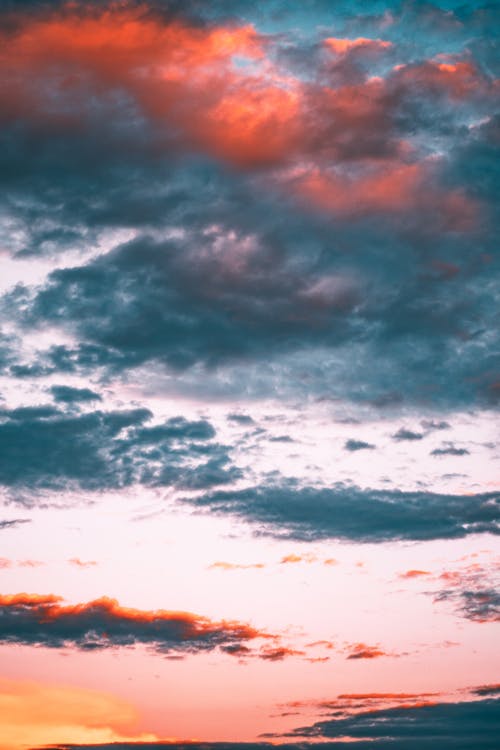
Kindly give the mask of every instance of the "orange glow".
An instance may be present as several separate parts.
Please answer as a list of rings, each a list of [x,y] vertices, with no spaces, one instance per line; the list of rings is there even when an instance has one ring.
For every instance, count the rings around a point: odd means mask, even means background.
[[[157,735],[140,731],[138,713],[132,705],[110,694],[98,691],[64,685],[47,685],[35,682],[0,679],[0,750],[16,750],[22,747],[59,743],[86,743],[130,741],[154,741],[160,739]]]

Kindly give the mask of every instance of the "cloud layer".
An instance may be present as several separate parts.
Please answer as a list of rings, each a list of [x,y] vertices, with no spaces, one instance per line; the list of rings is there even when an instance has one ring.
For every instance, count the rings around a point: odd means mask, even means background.
[[[367,490],[340,484],[331,488],[300,487],[293,479],[276,484],[263,485],[241,490],[219,490],[188,500],[199,507],[243,518],[253,523],[259,532],[285,538],[309,541],[334,538],[360,542],[382,542],[392,540],[427,540],[445,538],[457,538],[480,532],[499,533],[500,496],[495,492],[472,495],[448,495],[422,491],[406,492],[395,490]]]
[[[355,16],[349,3],[339,6],[335,34],[323,3],[313,4],[317,29],[306,38],[295,31],[308,16],[298,8],[282,13],[282,34],[267,31],[258,6],[238,22],[238,6],[215,2],[209,11],[199,3],[3,4],[1,71],[6,83],[2,91],[4,220],[11,254],[50,257],[56,266],[59,252],[93,249],[93,259],[55,270],[43,284],[18,289],[4,300],[4,316],[22,333],[52,326],[67,340],[27,355],[13,338],[6,341],[5,370],[13,377],[75,372],[124,373],[146,364],[188,374],[202,390],[215,372],[241,394],[253,388],[268,395],[278,387],[296,394],[304,391],[304,368],[308,392],[377,404],[492,405],[498,398],[495,309],[498,302],[495,216],[498,83],[491,64],[489,9],[451,12],[419,4]],[[262,368],[271,355],[273,378]],[[129,242],[118,242],[118,232],[128,232]]]

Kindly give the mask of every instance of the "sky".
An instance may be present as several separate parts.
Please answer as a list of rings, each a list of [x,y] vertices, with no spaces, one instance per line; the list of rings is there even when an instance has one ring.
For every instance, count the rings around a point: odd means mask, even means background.
[[[239,750],[334,748],[494,750],[500,733],[500,437],[498,412],[500,398],[498,205],[500,122],[499,7],[486,1],[278,0],[0,0],[0,679],[0,750],[104,748]]]

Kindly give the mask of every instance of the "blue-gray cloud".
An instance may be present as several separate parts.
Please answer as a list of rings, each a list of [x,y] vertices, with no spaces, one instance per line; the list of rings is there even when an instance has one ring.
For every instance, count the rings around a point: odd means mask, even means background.
[[[374,445],[364,441],[354,439],[350,439],[345,442],[344,449],[350,452],[355,452],[361,450],[374,449],[375,447]]]
[[[458,538],[477,533],[488,532],[494,534],[500,533],[500,494],[493,492],[474,495],[454,495],[420,491],[406,492],[395,490],[372,490],[339,484],[329,488],[301,487],[296,481],[283,480],[279,483],[238,490],[218,490],[185,501],[215,513],[232,515],[250,521],[258,533],[286,539],[305,541],[317,541],[327,539],[338,539],[359,542],[381,542],[403,540],[422,540]]]
[[[496,746],[500,729],[500,700],[486,699],[477,701],[450,703],[441,703],[411,707],[399,707],[358,713],[346,718],[328,718],[308,727],[300,727],[292,733],[297,737],[330,740],[337,738],[349,737],[356,740],[351,746],[355,748],[365,746],[360,740],[370,740],[366,746],[415,750],[422,748],[451,748],[458,750],[469,750],[473,748],[493,750]]]
[[[234,481],[241,473],[230,461],[227,448],[214,441],[215,429],[206,420],[190,421],[182,417],[171,418],[159,424],[149,424],[153,414],[145,409],[81,412],[67,411],[47,406],[3,410],[0,414],[0,484],[9,489],[25,491],[50,490],[90,490],[99,491],[141,484],[147,486],[176,486],[187,489],[203,489]],[[29,495],[21,494],[23,502],[30,503]]]

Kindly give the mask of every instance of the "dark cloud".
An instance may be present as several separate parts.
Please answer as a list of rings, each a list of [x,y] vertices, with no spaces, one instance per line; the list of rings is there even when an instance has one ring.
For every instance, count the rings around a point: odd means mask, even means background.
[[[472,688],[472,692],[477,695],[485,696],[488,695],[500,695],[500,684],[492,684],[490,685],[484,685]]]
[[[227,416],[228,421],[236,423],[242,425],[251,425],[255,424],[254,420],[249,415],[234,413]]]
[[[462,448],[456,448],[453,444],[449,443],[444,446],[433,450],[430,455],[437,456],[449,455],[456,456],[460,456],[469,455],[469,450]]]
[[[31,519],[13,519],[11,520],[0,520],[0,530],[12,528],[16,528],[16,527],[27,523],[31,523]]]
[[[455,750],[469,750],[473,748],[493,750],[496,746],[500,729],[500,701],[491,699],[466,702],[425,704],[411,707],[399,707],[361,712],[346,718],[334,718],[323,720],[309,727],[301,727],[293,732],[294,737],[330,739],[349,737],[356,741],[350,747],[382,747],[415,750],[422,748],[449,748]],[[359,740],[367,740],[366,744]]]
[[[360,450],[369,449],[374,449],[375,445],[360,440],[350,439],[345,442],[344,449],[351,452],[355,452]]]
[[[99,394],[87,388],[78,388],[62,385],[54,385],[50,390],[55,401],[61,403],[75,403],[97,401],[103,400]]]
[[[443,420],[422,420],[421,423],[422,426],[425,430],[430,431],[450,429],[450,424]]]
[[[146,238],[130,242],[88,265],[54,272],[47,287],[38,294],[31,304],[26,301],[30,324],[68,323],[86,343],[96,347],[117,368],[132,367],[153,360],[162,361],[174,368],[186,368],[200,361],[211,366],[228,358],[263,357],[270,346],[286,351],[300,346],[304,335],[321,340],[325,335],[344,341],[350,327],[347,316],[357,301],[356,284],[339,274],[325,283],[320,279],[316,282],[287,267],[283,260],[254,245],[251,238],[213,235],[190,238],[190,242],[159,242]],[[232,260],[233,254],[243,253],[243,258]],[[22,293],[17,291],[17,301],[22,304]]]
[[[423,540],[457,538],[481,532],[499,534],[500,506],[500,495],[494,492],[471,495],[441,494],[421,491],[405,492],[394,490],[373,490],[338,484],[331,488],[300,487],[296,481],[284,480],[280,483],[256,486],[248,489],[210,492],[185,501],[215,513],[226,514],[242,518],[254,524],[259,533],[268,534],[276,537],[308,541],[334,538],[360,542],[382,542],[390,540]]]
[[[345,2],[337,7],[335,33],[329,5],[318,1],[296,9],[272,2],[265,7],[192,1],[145,4],[129,3],[164,35],[175,18],[197,44],[230,18],[232,30],[253,20],[266,36],[265,53],[281,73],[297,75],[297,112],[272,76],[259,87],[226,57],[216,60],[216,85],[209,65],[204,89],[197,89],[187,61],[181,88],[163,97],[165,80],[145,79],[136,55],[119,36],[120,21],[103,29],[121,60],[59,41],[49,48],[43,34],[35,35],[39,47],[23,49],[21,37],[8,33],[17,9],[21,26],[48,3],[4,4],[10,24],[4,23],[6,84],[0,171],[5,198],[3,212],[14,253],[57,254],[60,250],[107,246],[117,229],[130,231],[136,239],[97,260],[54,273],[45,288],[7,297],[6,318],[24,301],[26,309],[15,321],[25,327],[56,325],[75,336],[75,346],[54,346],[30,362],[9,353],[4,366],[13,377],[37,377],[55,372],[120,373],[144,364],[166,366],[197,380],[194,389],[222,388],[259,395],[284,390],[360,400],[380,406],[407,402],[447,407],[494,404],[498,397],[495,310],[497,306],[495,204],[498,180],[494,112],[496,92],[492,70],[490,9],[446,9],[420,2],[393,6],[389,24],[382,4],[368,3],[366,13]],[[333,35],[387,41],[359,44],[340,56],[324,42]],[[64,17],[70,31],[73,16],[97,18],[103,3],[66,8]],[[140,41],[144,64],[155,61],[155,41],[145,32]],[[235,96],[249,121],[230,121]]]
[[[9,372],[16,377],[31,377],[57,372],[123,372],[146,364],[163,365],[181,375],[179,388],[218,389],[223,382],[227,392],[263,395],[275,392],[327,394],[382,405],[389,391],[395,395],[390,402],[429,402],[447,406],[478,401],[489,402],[495,396],[492,387],[495,355],[485,349],[481,332],[458,344],[456,325],[461,316],[484,315],[486,328],[495,300],[479,297],[479,287],[468,289],[473,308],[457,309],[458,292],[428,285],[418,278],[399,279],[403,286],[384,299],[367,291],[367,276],[377,258],[382,265],[381,249],[372,247],[374,257],[359,257],[360,268],[348,267],[343,256],[332,255],[327,261],[302,260],[279,239],[263,241],[258,236],[233,234],[230,229],[207,234],[187,232],[184,238],[160,242],[148,237],[138,238],[85,265],[54,272],[45,288],[35,291],[19,289],[5,300],[4,309],[19,311],[18,322],[31,329],[57,325],[77,339],[75,346],[57,345],[39,353],[37,362],[11,364]],[[333,360],[336,378],[326,377]],[[379,277],[380,291],[390,281]],[[408,264],[399,272],[410,272]]]
[[[204,489],[231,481],[239,477],[239,470],[230,464],[227,449],[213,441],[215,432],[211,424],[204,420],[190,421],[178,416],[158,424],[149,425],[153,413],[145,409],[115,411],[67,412],[51,407],[40,406],[3,410],[0,415],[0,483],[13,490],[56,490],[75,489],[96,490],[115,489],[136,484],[151,486],[173,485],[187,489]]]
[[[187,654],[213,650],[217,648],[238,647],[259,638],[270,638],[267,634],[240,622],[217,622],[191,613],[161,610],[147,611],[121,607],[115,599],[103,598],[83,604],[62,605],[60,597],[24,594],[0,596],[0,641],[9,644],[21,644],[54,648],[71,647],[86,650],[106,649],[121,646],[148,645],[161,652],[179,651]]]
[[[392,436],[394,440],[399,441],[415,441],[423,439],[425,436],[421,433],[417,433],[408,429],[402,427]]]

